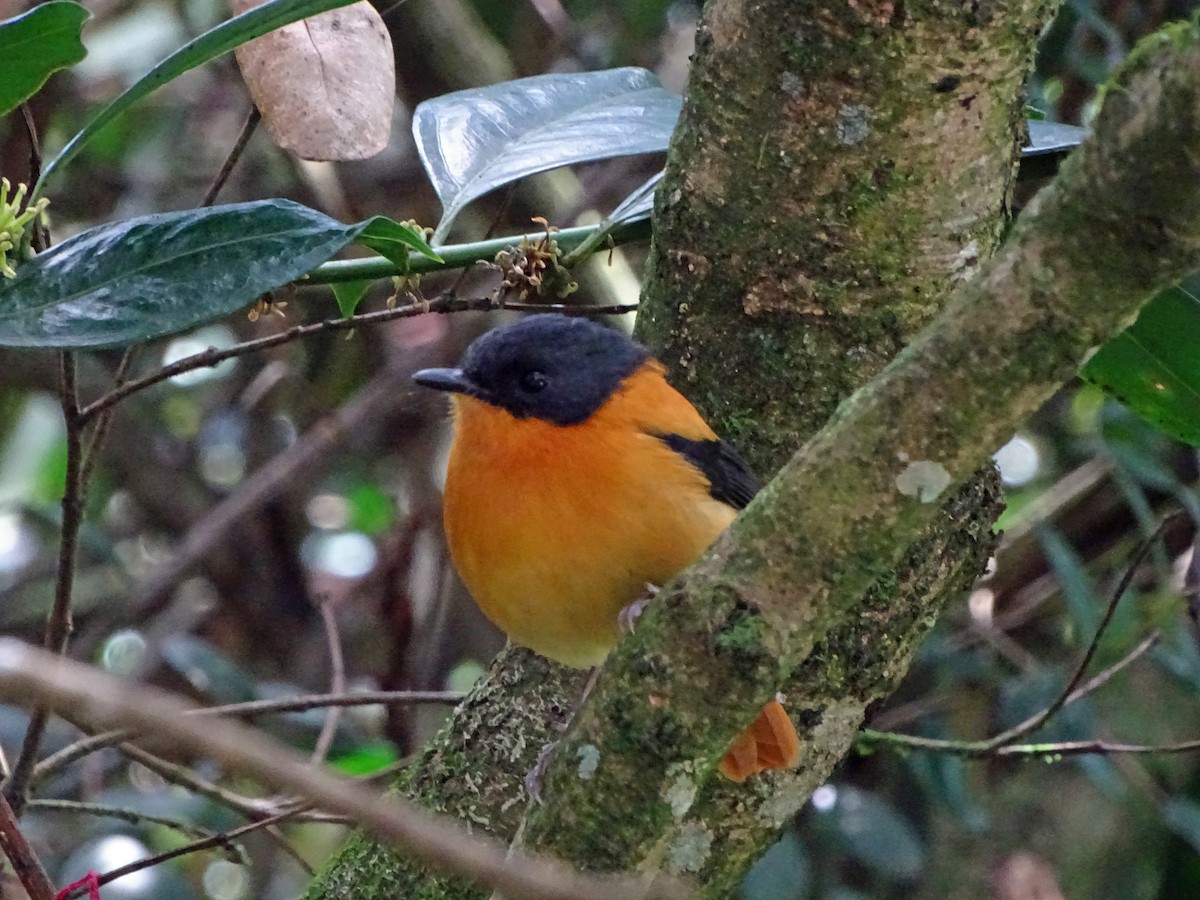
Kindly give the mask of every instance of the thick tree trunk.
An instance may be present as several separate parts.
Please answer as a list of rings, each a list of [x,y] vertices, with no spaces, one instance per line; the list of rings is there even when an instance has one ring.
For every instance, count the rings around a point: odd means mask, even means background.
[[[655,223],[656,235],[639,327],[681,387],[722,433],[741,446],[763,474],[774,470],[821,426],[841,401],[882,369],[995,247],[1004,220],[1021,120],[1020,82],[1053,3],[817,2],[712,0],[705,9],[684,115],[675,136]],[[698,875],[707,896],[727,897],[746,868],[850,746],[867,704],[890,691],[943,603],[967,587],[991,548],[990,524],[999,504],[994,481],[987,472],[961,489],[913,548],[891,547],[889,571],[796,667],[779,673],[805,745],[801,770],[733,786],[684,764],[670,774],[676,793],[663,803],[661,758],[672,759],[670,736],[617,708],[596,711],[624,736],[622,773],[649,773],[615,787],[579,779],[581,757],[559,759],[548,777],[544,806],[532,811],[526,826],[526,846],[551,850],[588,868],[665,867]],[[409,794],[508,840],[526,811],[521,778],[578,694],[578,678],[510,651],[405,779]],[[309,897],[486,897],[471,887],[426,879],[420,868],[356,839],[315,883]],[[733,667],[771,668],[776,661],[747,652]],[[626,669],[624,686],[637,694],[639,673]],[[747,693],[739,708],[751,715],[757,701]]]

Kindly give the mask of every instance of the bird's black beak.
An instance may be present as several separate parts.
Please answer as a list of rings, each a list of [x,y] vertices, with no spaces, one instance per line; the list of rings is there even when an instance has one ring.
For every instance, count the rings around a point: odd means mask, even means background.
[[[477,390],[460,368],[431,368],[418,371],[411,377],[419,385],[441,391],[474,395]]]

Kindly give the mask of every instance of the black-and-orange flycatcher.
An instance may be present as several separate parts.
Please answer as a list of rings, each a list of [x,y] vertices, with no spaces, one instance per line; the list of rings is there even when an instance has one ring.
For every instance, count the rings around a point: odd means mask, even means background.
[[[581,318],[539,313],[485,334],[470,345],[459,368],[426,369],[413,376],[420,385],[453,393],[454,435],[446,478],[444,520],[451,556],[465,584],[486,615],[516,643],[572,667],[591,667],[600,664],[619,639],[621,612],[647,593],[648,585],[662,585],[702,554],[760,488],[741,455],[716,435],[693,406],[665,380],[663,367],[644,347],[619,332]],[[759,771],[794,767],[799,753],[798,735],[782,706],[773,699],[724,757],[719,771],[738,782]]]

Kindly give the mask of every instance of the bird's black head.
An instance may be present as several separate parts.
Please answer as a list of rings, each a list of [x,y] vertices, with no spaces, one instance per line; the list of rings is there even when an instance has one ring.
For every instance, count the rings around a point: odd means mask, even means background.
[[[416,382],[427,387],[467,395],[505,410],[519,418],[535,417],[561,426],[576,425],[586,420],[609,399],[623,380],[649,358],[647,350],[623,334],[585,319],[555,314],[537,314],[485,334],[470,344],[459,369],[425,369],[413,375]]]

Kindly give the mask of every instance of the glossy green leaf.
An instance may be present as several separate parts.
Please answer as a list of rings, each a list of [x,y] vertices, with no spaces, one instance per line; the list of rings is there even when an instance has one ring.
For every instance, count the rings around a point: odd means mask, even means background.
[[[443,241],[457,215],[472,201],[496,188],[532,174],[575,163],[664,150],[679,114],[681,98],[665,90],[650,72],[636,67],[603,71],[544,75],[448,94],[419,104],[413,116],[413,132],[420,155],[445,211],[432,240],[435,246]]]
[[[46,165],[33,193],[35,198],[51,174],[71,159],[106,125],[138,101],[182,74],[225,54],[241,44],[288,24],[330,10],[349,5],[358,0],[272,0],[262,5],[220,24],[194,39],[161,62],[102,110],[85,128],[75,135],[55,158]]]
[[[384,216],[375,216],[364,223],[365,227],[357,239],[359,243],[375,251],[388,260],[401,266],[407,266],[410,250],[414,250],[420,254],[436,262],[443,262],[441,258],[426,241],[421,230],[411,225],[398,222]]]
[[[80,39],[81,31],[90,14],[85,8],[69,0],[50,0],[15,18],[0,22],[0,58],[3,62],[3,75],[0,79],[0,117],[7,114],[39,90],[52,73],[76,64],[87,55]]]
[[[353,315],[364,296],[371,283],[369,280],[357,280],[355,281],[331,283],[330,287],[334,295],[335,300],[342,315],[348,317]]]
[[[1144,307],[1135,323],[1102,347],[1082,369],[1082,376],[1168,434],[1192,445],[1200,446],[1200,355],[1195,351],[1200,338],[1200,300],[1187,286],[1176,286],[1158,295]]]
[[[140,217],[87,230],[21,265],[14,279],[0,280],[0,346],[80,348],[126,345],[186,330],[250,305],[260,294],[298,278],[328,259],[361,233],[366,223],[348,226],[309,208],[285,200],[270,200]]]

